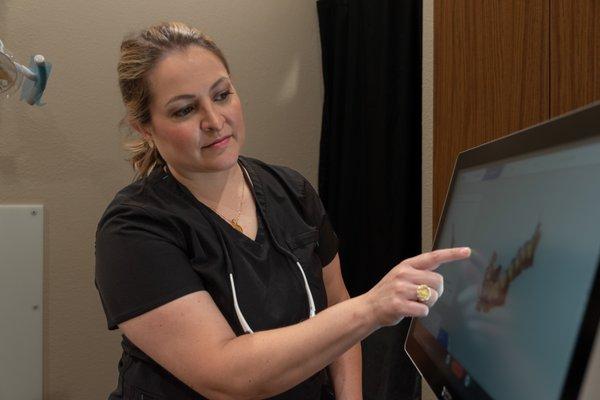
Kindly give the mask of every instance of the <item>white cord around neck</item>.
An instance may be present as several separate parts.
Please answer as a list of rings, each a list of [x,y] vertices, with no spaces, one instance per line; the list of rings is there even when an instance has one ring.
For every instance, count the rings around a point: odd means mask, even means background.
[[[244,332],[250,334],[254,332],[249,325],[244,316],[240,308],[235,287],[235,284],[233,276],[233,271],[229,273],[230,286],[231,286],[235,312],[238,320]],[[316,313],[316,309],[313,296],[303,269],[299,261],[295,260],[296,265],[300,271],[304,285],[307,297],[309,308],[309,318],[315,317]],[[242,169],[247,178],[253,187],[253,184],[246,169],[242,165]]]

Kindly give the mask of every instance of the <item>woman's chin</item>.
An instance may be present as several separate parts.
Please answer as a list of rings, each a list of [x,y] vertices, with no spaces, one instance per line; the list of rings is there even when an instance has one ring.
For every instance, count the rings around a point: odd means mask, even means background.
[[[237,163],[239,155],[239,151],[236,146],[231,146],[219,154],[210,154],[204,155],[202,165],[203,169],[213,171],[222,171],[227,170],[235,166]]]

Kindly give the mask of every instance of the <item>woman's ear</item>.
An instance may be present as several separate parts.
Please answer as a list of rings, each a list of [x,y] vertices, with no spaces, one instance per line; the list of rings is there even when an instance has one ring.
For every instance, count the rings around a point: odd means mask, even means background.
[[[128,122],[131,128],[135,131],[146,140],[150,140],[152,137],[152,129],[150,125],[146,124],[145,125],[140,123],[136,120],[129,119]]]

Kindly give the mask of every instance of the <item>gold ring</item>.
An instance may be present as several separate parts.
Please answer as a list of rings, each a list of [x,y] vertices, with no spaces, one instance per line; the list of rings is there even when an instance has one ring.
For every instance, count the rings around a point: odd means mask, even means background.
[[[416,290],[417,300],[420,302],[426,302],[430,300],[432,293],[432,291],[430,287],[424,284],[420,284],[422,285],[418,285]]]

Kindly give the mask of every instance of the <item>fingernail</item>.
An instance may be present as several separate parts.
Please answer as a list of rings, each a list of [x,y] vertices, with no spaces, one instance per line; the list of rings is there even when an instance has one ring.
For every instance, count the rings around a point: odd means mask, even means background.
[[[463,247],[461,250],[461,254],[468,256],[471,254],[471,249],[468,247]]]

